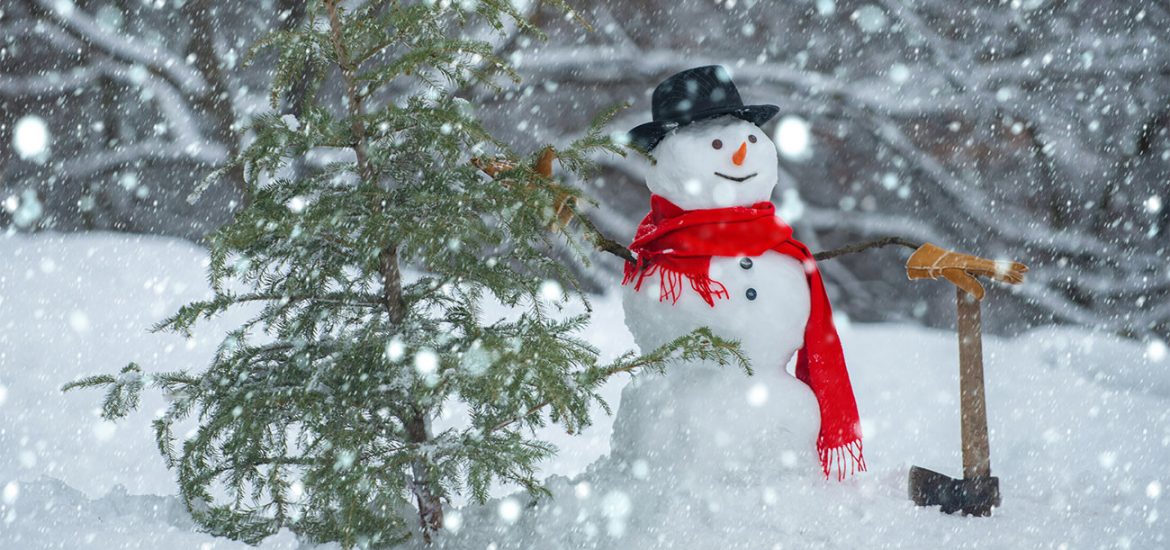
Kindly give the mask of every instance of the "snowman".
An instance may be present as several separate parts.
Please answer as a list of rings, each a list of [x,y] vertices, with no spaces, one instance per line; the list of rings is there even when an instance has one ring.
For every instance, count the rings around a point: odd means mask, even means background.
[[[739,341],[755,375],[706,363],[679,365],[664,376],[638,379],[624,391],[612,447],[617,458],[671,473],[685,483],[687,476],[751,483],[783,471],[844,475],[864,468],[857,411],[826,292],[811,254],[776,214],[770,198],[778,179],[777,149],[761,126],[777,114],[778,106],[744,104],[724,68],[710,65],[688,70],[668,78],[655,89],[652,100],[653,120],[630,131],[632,143],[655,157],[645,176],[651,195],[650,210],[630,247],[639,261],[627,265],[622,298],[627,324],[641,350],[649,351],[703,326],[720,336]],[[785,369],[795,355],[795,374]]]

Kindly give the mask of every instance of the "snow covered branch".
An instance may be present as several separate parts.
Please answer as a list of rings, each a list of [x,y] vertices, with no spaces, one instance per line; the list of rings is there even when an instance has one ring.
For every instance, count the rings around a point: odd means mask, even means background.
[[[158,44],[147,44],[141,39],[123,34],[116,34],[99,23],[79,9],[71,2],[51,2],[47,0],[32,0],[40,9],[39,11],[55,21],[85,43],[116,58],[132,64],[148,67],[151,71],[164,77],[188,94],[201,94],[205,92],[207,84],[202,75],[194,69],[182,58]]]
[[[143,142],[112,149],[63,161],[61,165],[63,172],[71,176],[80,177],[136,162],[149,161],[171,161],[192,162],[209,167],[218,166],[227,160],[226,150],[222,145],[213,143],[193,144],[185,146],[177,144]]]
[[[64,93],[90,85],[106,72],[97,66],[83,66],[61,71],[48,72],[26,76],[9,75],[0,80],[0,95],[14,96],[33,95],[52,95]]]

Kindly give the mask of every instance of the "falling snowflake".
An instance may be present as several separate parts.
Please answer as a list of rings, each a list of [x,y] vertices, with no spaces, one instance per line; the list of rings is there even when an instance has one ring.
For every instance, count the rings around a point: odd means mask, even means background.
[[[42,162],[47,158],[51,138],[48,127],[44,119],[35,115],[26,115],[18,120],[13,127],[13,144],[19,158]]]
[[[782,117],[778,124],[774,140],[781,155],[791,160],[797,161],[807,159],[811,154],[811,132],[809,124],[803,119],[793,115]]]

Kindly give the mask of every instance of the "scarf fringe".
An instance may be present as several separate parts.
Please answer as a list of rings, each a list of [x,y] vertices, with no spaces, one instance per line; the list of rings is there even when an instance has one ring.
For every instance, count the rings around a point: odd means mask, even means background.
[[[829,448],[818,445],[818,452],[825,478],[828,479],[835,466],[837,473],[837,481],[843,481],[846,476],[846,466],[848,466],[848,474],[853,475],[859,472],[868,471],[863,454],[862,443],[859,438],[848,443]]]
[[[710,278],[708,274],[684,273],[651,263],[647,268],[643,259],[639,257],[636,264],[626,263],[622,284],[635,283],[635,291],[640,291],[645,278],[658,273],[660,281],[660,301],[670,300],[672,304],[677,302],[680,298],[682,293],[682,280],[685,276],[689,281],[691,288],[709,305],[714,306],[714,299],[728,299],[730,295],[725,286],[721,283]]]

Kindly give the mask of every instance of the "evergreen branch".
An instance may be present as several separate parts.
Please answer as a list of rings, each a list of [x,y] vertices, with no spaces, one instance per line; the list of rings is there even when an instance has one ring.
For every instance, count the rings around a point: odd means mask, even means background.
[[[226,461],[223,465],[206,471],[203,477],[199,478],[200,481],[210,481],[225,473],[228,473],[240,469],[250,469],[262,466],[286,466],[293,465],[310,466],[321,460],[318,458],[303,456],[276,456],[274,457],[268,457],[258,458],[236,462],[232,461]]]
[[[73,389],[95,387],[108,386],[109,389],[103,402],[101,417],[106,420],[116,420],[124,417],[137,408],[144,383],[141,369],[136,363],[131,363],[120,371],[118,376],[103,375],[87,377],[64,385],[61,391],[69,391]]]
[[[629,107],[629,103],[618,103],[602,111],[592,119],[585,135],[573,142],[563,150],[559,152],[558,157],[562,164],[571,171],[585,176],[594,168],[594,163],[590,162],[589,155],[599,153],[608,153],[620,156],[625,156],[627,150],[612,135],[606,131],[606,127],[618,113]]]
[[[662,373],[669,362],[673,361],[686,362],[698,360],[714,360],[723,367],[734,361],[748,373],[752,373],[748,360],[739,348],[738,343],[726,340],[714,335],[708,328],[703,327],[663,345],[651,353],[629,360],[623,358],[609,366],[580,373],[585,386],[593,387],[618,374],[635,372],[648,369]],[[552,399],[546,399],[531,406],[523,412],[503,419],[482,432],[485,437],[529,417],[554,404]]]
[[[105,386],[116,383],[116,378],[111,375],[96,375],[83,378],[64,384],[61,389],[62,392],[68,392],[76,389],[80,389]]]
[[[280,302],[287,303],[309,301],[316,303],[344,306],[377,307],[381,306],[380,298],[375,295],[364,295],[359,293],[345,292],[332,292],[319,295],[305,294],[259,293],[252,293],[232,296],[231,300],[236,303],[260,301],[271,302]]]
[[[462,56],[479,56],[490,65],[496,67],[504,66],[502,60],[495,58],[491,46],[475,40],[457,39],[447,39],[433,42],[425,47],[417,47],[400,56],[393,62],[374,70],[357,75],[356,80],[370,84],[369,90],[365,95],[372,93],[374,87],[386,84],[400,75],[420,74],[423,67],[430,67],[441,72],[447,79],[453,81],[458,78],[455,72],[458,58]]]

